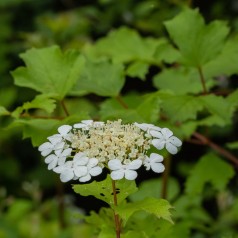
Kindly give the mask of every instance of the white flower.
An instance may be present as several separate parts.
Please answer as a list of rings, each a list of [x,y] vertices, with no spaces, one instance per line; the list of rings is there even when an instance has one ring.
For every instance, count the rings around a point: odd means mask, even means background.
[[[116,159],[113,159],[108,162],[108,166],[110,170],[112,170],[111,174],[111,178],[114,180],[119,180],[123,178],[124,177],[128,180],[134,180],[137,176],[137,172],[133,170],[139,169],[138,168],[142,165],[142,161],[139,159],[134,160],[131,162],[127,164],[123,165],[120,160]]]
[[[73,127],[77,129],[80,129],[89,130],[89,129],[92,125],[93,127],[102,126],[104,125],[104,122],[95,122],[92,120],[82,120],[81,123],[74,124],[74,126]]]
[[[135,122],[134,125],[135,125],[141,129],[141,130],[146,131],[154,130],[159,131],[161,130],[161,128],[156,126],[152,124],[144,123],[139,123]]]
[[[60,150],[56,150],[55,153],[55,154],[48,155],[45,159],[45,163],[49,164],[48,165],[48,169],[50,170],[54,168],[58,165],[63,165],[65,162],[66,158],[70,155],[72,150],[71,148],[68,148],[62,151]]]
[[[144,164],[146,168],[146,170],[152,169],[154,172],[158,173],[162,173],[165,169],[164,165],[161,162],[163,161],[163,157],[161,155],[154,153],[152,153],[149,158],[148,155],[144,161]]]
[[[102,173],[102,168],[98,166],[97,167],[99,160],[95,158],[90,158],[88,161],[87,166],[86,164],[87,173],[83,176],[79,178],[79,181],[82,182],[86,182],[90,180],[91,178],[91,176],[96,176]]]
[[[158,131],[152,130],[151,129],[150,134],[157,139],[155,139],[152,140],[152,144],[159,150],[163,149],[165,147],[169,153],[170,152],[172,154],[176,154],[178,151],[177,147],[181,146],[182,144],[181,139],[180,141],[177,137],[173,136],[173,132],[171,131],[167,128],[163,128],[160,132]]]
[[[47,138],[50,142],[52,144],[55,146],[54,150],[57,149],[61,149],[64,147],[60,148],[58,148],[59,146],[57,145],[62,145],[62,141],[63,143],[65,139],[66,140],[70,141],[71,139],[71,135],[70,131],[72,128],[72,126],[67,125],[63,125],[58,128],[58,130],[59,134],[55,134]]]
[[[60,173],[60,178],[62,182],[67,182],[73,179],[78,179],[79,177],[79,181],[84,182],[91,180],[91,176],[95,176],[99,175],[102,171],[102,167],[96,166],[98,164],[98,160],[95,158],[90,158],[86,157],[84,153],[77,153],[72,161],[68,161],[65,163],[58,166],[53,169],[56,173]]]
[[[50,142],[46,142],[39,146],[38,150],[40,151],[42,156],[46,156],[50,154],[53,150],[62,150],[64,147],[65,143],[63,142],[51,140],[49,136],[49,138],[47,138],[51,141]]]
[[[73,163],[73,161],[68,161],[66,162],[62,165],[58,166],[53,169],[53,171],[60,174],[60,180],[63,182],[67,182],[71,180],[75,177],[74,172],[72,167]]]
[[[83,128],[87,130],[88,130],[91,125],[93,124],[93,120],[82,120],[81,123],[74,124],[73,127],[78,129],[82,129]]]

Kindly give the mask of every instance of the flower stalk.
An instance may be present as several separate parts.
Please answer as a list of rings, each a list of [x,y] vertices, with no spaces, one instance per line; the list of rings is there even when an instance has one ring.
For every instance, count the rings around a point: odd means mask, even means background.
[[[114,220],[115,224],[116,238],[120,238],[121,228],[121,221],[118,214],[117,214],[114,209]],[[114,207],[118,206],[117,205],[117,200],[116,185],[115,180],[112,180],[112,185],[113,195]]]

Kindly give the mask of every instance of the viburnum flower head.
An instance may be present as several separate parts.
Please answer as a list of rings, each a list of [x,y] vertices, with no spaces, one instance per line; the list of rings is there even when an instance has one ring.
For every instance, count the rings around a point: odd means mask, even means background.
[[[71,126],[69,125],[63,125],[58,128],[58,133],[47,138],[49,140],[43,144],[38,148],[42,156],[45,156],[45,163],[48,164],[48,169],[60,174],[60,178],[62,182],[67,182],[71,180],[78,180],[81,182],[88,182],[92,177],[100,175],[104,168],[108,170],[113,180],[119,180],[124,178],[128,180],[134,180],[138,175],[137,170],[143,165],[147,170],[151,170],[157,173],[162,173],[165,169],[162,163],[163,157],[157,153],[149,153],[150,149],[154,147],[159,150],[166,148],[169,153],[173,154],[177,153],[178,149],[183,143],[167,128],[161,128],[151,124],[144,123],[122,124],[122,119],[117,121],[97,122],[90,120],[84,120]]]

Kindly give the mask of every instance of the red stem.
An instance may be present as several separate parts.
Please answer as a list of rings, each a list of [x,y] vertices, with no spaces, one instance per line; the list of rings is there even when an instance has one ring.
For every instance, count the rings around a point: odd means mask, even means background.
[[[238,166],[238,158],[225,149],[216,144],[209,139],[203,135],[197,132],[195,132],[194,131],[193,136],[202,142],[202,144],[207,145],[209,146],[220,154],[222,155],[230,161],[234,163],[236,166],[237,168]]]

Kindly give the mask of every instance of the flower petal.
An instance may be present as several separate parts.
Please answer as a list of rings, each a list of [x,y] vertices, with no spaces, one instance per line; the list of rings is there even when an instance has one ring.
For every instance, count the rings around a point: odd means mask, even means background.
[[[38,150],[41,151],[47,150],[54,147],[53,146],[50,142],[46,142],[44,143],[43,144],[39,146]]]
[[[173,134],[173,132],[167,128],[163,128],[162,127],[161,132],[166,139],[172,136]]]
[[[76,176],[80,177],[85,176],[88,172],[87,167],[85,166],[77,166],[75,167],[74,168],[74,172]]]
[[[149,133],[150,135],[156,138],[162,138],[163,140],[164,137],[161,133],[161,132],[154,130],[150,130]]]
[[[151,163],[151,168],[154,172],[158,173],[162,173],[165,169],[164,165],[161,163]]]
[[[89,172],[92,176],[96,176],[102,173],[102,168],[98,166],[95,167],[90,169]]]
[[[52,152],[52,148],[48,148],[50,149],[47,149],[41,152],[42,157],[43,156],[46,156],[50,154]]]
[[[62,136],[59,134],[55,134],[46,138],[53,144],[51,145],[55,145],[61,142],[62,142]]]
[[[62,152],[62,156],[66,156],[66,157],[70,155],[72,150],[72,148],[68,148],[63,151]]]
[[[58,163],[57,158],[56,158],[50,162],[48,166],[48,170],[51,170],[57,166],[57,161]]]
[[[49,155],[45,158],[45,163],[49,164],[50,163],[55,159],[57,160],[57,156],[53,154]]]
[[[90,168],[95,167],[98,163],[99,162],[98,159],[94,158],[90,158],[88,162],[88,167]]]
[[[86,182],[90,180],[91,179],[91,175],[89,174],[87,174],[87,175],[79,178],[79,181],[82,182]]]
[[[166,148],[168,152],[172,154],[176,154],[178,151],[177,147],[172,144],[173,143],[168,142],[167,144],[166,142]]]
[[[109,161],[108,164],[109,169],[114,170],[118,170],[122,168],[122,165],[120,160],[116,159],[113,159]]]
[[[139,166],[140,168],[142,164],[142,160],[138,159],[137,159],[135,160],[134,160],[127,165],[126,169],[135,170],[139,168]]]
[[[64,169],[60,175],[60,180],[63,182],[67,182],[73,179],[74,178],[74,174],[72,170],[73,169],[65,169],[65,171]]]
[[[74,157],[74,159],[73,160],[76,165],[87,165],[89,160],[89,158],[84,155],[86,154],[82,153],[77,153]]]
[[[62,150],[64,148],[65,144],[63,141],[59,143],[54,146],[54,150],[57,151],[58,150]]]
[[[72,126],[68,125],[63,125],[58,128],[58,133],[59,131],[60,135],[64,136],[68,134],[68,133],[72,128]]]
[[[151,142],[152,145],[159,150],[163,149],[165,145],[165,141],[164,141],[160,139],[153,139]]]
[[[82,123],[76,123],[78,124],[74,124],[73,127],[79,129],[86,127],[88,126]]]
[[[64,156],[60,157],[58,159],[58,165],[64,165],[66,160],[66,157]]]
[[[125,173],[125,178],[128,180],[135,180],[137,176],[137,172],[133,170],[126,170]]]
[[[112,171],[111,174],[111,178],[114,180],[119,180],[123,178],[124,176],[124,170],[115,170],[117,171]]]
[[[53,171],[57,173],[62,173],[62,172],[65,168],[65,166],[63,165],[59,166],[58,166],[54,168],[53,167]]]
[[[93,121],[94,120],[82,120],[81,122],[84,124],[88,125],[92,125]]]
[[[172,136],[169,140],[171,143],[178,147],[182,145],[182,141],[176,137],[174,136]]]
[[[151,153],[150,158],[151,162],[162,162],[163,160],[163,156],[160,155],[155,153]]]

